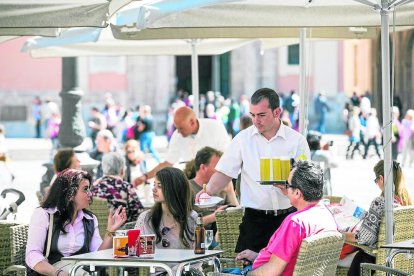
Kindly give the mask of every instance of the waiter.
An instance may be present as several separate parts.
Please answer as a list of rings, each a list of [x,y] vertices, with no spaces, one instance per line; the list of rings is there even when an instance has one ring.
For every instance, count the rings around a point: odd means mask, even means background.
[[[285,217],[296,210],[290,203],[288,198],[276,187],[260,184],[260,158],[286,156],[297,159],[300,155],[310,159],[310,151],[305,137],[296,131],[284,125],[281,121],[280,116],[281,112],[279,96],[273,89],[263,88],[256,91],[251,98],[250,109],[253,125],[236,135],[218,163],[216,167],[217,172],[211,177],[206,190],[208,194],[213,195],[224,189],[227,183],[241,172],[241,204],[246,210],[240,227],[240,233],[236,248],[236,253],[248,249],[258,252],[266,246],[271,236],[280,225]],[[199,193],[196,198],[198,200]]]

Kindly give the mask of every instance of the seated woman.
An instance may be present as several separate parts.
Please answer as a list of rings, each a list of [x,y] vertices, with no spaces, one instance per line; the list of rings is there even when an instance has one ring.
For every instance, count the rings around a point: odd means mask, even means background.
[[[35,209],[29,225],[28,240],[26,250],[26,262],[29,267],[41,275],[62,276],[68,275],[73,263],[66,261],[61,261],[62,256],[63,257],[105,249],[112,247],[112,233],[125,223],[126,219],[126,215],[125,208],[120,207],[114,213],[110,212],[108,219],[107,235],[102,239],[99,234],[97,218],[91,212],[85,209],[89,206],[91,199],[90,186],[91,180],[91,176],[86,172],[79,170],[68,169],[59,174],[51,187],[49,192],[45,200],[39,208]],[[53,221],[52,234],[50,242],[46,243],[48,241],[49,221]],[[90,275],[84,271],[75,275]]]
[[[41,188],[40,194],[38,194],[39,200],[40,203],[43,200],[43,196],[46,195],[47,191],[50,189],[50,185],[52,185],[56,178],[58,173],[59,173],[67,169],[74,169],[79,170],[81,169],[80,162],[75,152],[72,148],[62,148],[58,150],[53,159],[53,164],[54,174],[50,182],[46,182]]]
[[[373,200],[370,206],[368,213],[365,217],[360,228],[356,233],[346,232],[346,241],[355,242],[362,245],[366,245],[371,247],[375,247],[377,243],[380,224],[382,218],[385,212],[384,183],[384,161],[380,160],[374,167],[375,177],[376,175],[375,182],[381,191],[381,195]],[[393,171],[393,183],[395,184],[394,207],[401,206],[412,205],[413,202],[408,192],[406,187],[402,170],[400,164],[394,160],[392,165]],[[361,249],[358,250],[353,259],[347,275],[360,275],[360,263],[375,263],[375,257],[371,256]]]
[[[102,160],[102,165],[103,177],[95,181],[91,190],[92,194],[100,198],[107,199],[110,208],[116,209],[120,206],[126,207],[127,218],[127,222],[135,222],[141,210],[142,211],[143,207],[132,185],[129,183],[123,180],[125,164],[123,156],[117,152],[104,153]]]
[[[156,173],[155,183],[153,193],[155,203],[152,209],[143,212],[139,217],[134,228],[140,229],[141,234],[156,234],[156,248],[185,249],[194,248],[193,242],[194,230],[196,225],[197,213],[192,211],[191,192],[189,184],[187,179],[182,171],[176,168],[168,167],[161,170]]]
[[[146,211],[141,214],[136,222],[135,229],[140,229],[140,233],[144,235],[151,234],[156,234],[156,247],[167,249],[194,249],[194,230],[196,225],[197,213],[192,210],[191,193],[189,182],[182,171],[173,167],[167,167],[157,172],[155,179],[153,191],[153,195],[155,203],[152,209]],[[198,275],[201,273],[191,267],[192,275]],[[157,271],[156,274],[157,275],[163,272]]]

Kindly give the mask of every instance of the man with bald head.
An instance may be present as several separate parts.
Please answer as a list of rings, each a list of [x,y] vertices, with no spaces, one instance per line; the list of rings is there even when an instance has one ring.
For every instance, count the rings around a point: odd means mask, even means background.
[[[175,111],[174,118],[174,124],[176,128],[171,138],[166,158],[164,162],[160,163],[152,170],[146,174],[133,180],[135,186],[142,184],[148,179],[154,177],[157,171],[165,167],[172,166],[177,162],[185,163],[195,158],[197,152],[202,148],[208,146],[220,151],[224,151],[229,143],[230,139],[222,122],[211,119],[198,119],[192,109],[188,107],[180,107]]]

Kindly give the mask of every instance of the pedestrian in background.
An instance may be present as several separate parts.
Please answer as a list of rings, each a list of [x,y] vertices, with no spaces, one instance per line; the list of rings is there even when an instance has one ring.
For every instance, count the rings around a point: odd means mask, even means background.
[[[371,108],[366,121],[366,135],[368,140],[365,146],[365,152],[363,158],[366,159],[369,149],[370,145],[373,145],[377,155],[378,156],[380,160],[381,158],[377,141],[382,139],[381,138],[381,130],[376,110],[375,108]]]
[[[36,96],[33,103],[32,110],[32,116],[34,120],[35,124],[35,138],[41,138],[41,129],[42,117],[41,104],[42,104],[41,100],[39,96]]]
[[[319,93],[314,102],[314,107],[315,113],[318,117],[318,120],[317,131],[321,133],[325,133],[325,124],[326,116],[327,114],[330,110],[329,106],[328,106],[326,97],[321,93]]]

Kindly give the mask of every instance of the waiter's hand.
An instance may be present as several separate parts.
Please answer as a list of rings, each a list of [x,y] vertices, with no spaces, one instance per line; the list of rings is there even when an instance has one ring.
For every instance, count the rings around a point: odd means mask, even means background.
[[[199,203],[199,198],[202,193],[203,195],[203,190],[202,190],[198,192],[195,197],[195,203]],[[207,191],[206,193],[208,194]]]
[[[280,189],[282,193],[283,193],[286,197],[288,193],[286,184],[274,184],[273,186]]]

